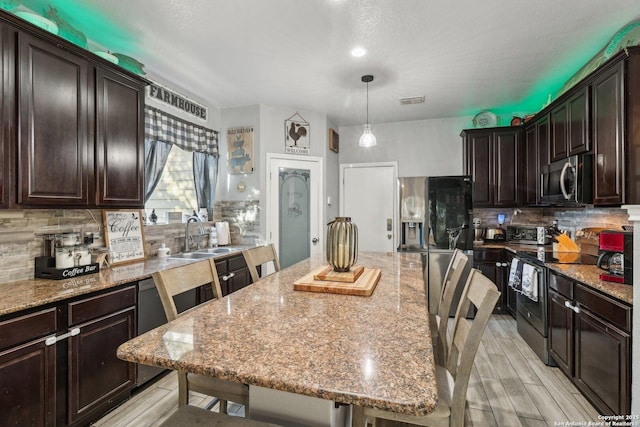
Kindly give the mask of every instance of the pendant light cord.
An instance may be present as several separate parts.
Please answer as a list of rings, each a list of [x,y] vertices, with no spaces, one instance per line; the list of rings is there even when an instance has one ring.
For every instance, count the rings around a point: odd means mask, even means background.
[[[368,113],[368,106],[369,102],[368,93],[368,86],[369,82],[366,82],[367,91],[366,89],[367,95],[367,101],[366,118],[366,123],[369,124]]]

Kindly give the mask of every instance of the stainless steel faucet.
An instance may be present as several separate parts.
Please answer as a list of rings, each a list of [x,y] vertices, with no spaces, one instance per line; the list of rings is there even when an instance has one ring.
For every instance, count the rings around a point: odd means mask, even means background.
[[[192,222],[199,222],[201,221],[199,217],[194,215],[193,215],[188,218],[186,222],[185,233],[185,252],[189,252],[189,241],[190,237],[189,232],[189,224]]]

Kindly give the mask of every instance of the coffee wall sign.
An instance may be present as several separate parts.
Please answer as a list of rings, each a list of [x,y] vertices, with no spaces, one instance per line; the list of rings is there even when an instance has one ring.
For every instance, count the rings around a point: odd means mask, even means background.
[[[155,83],[151,83],[147,88],[147,97],[151,98],[162,103],[170,106],[182,112],[185,112],[203,121],[207,121],[208,117],[208,108],[172,90]]]
[[[143,229],[142,211],[138,210],[103,210],[103,221],[105,232],[105,237],[106,243],[109,249],[109,259],[111,264],[117,264],[131,262],[146,259],[145,244]]]

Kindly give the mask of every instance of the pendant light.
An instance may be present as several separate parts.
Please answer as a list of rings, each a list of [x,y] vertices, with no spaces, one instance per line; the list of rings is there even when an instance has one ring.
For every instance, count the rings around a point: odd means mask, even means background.
[[[369,82],[373,81],[374,77],[371,75],[364,75],[361,79],[367,86],[367,108],[366,112],[367,114],[363,132],[359,140],[359,147],[371,147],[375,146],[377,142],[375,135],[371,131],[371,127],[369,123],[368,112],[368,106],[369,102],[368,93],[368,86]]]

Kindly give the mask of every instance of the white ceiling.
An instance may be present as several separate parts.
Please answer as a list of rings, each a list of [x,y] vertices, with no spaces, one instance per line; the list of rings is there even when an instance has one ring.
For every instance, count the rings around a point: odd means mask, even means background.
[[[194,93],[208,105],[224,108],[262,103],[327,113],[329,120],[338,125],[362,124],[365,120],[366,86],[360,79],[363,74],[374,74],[375,80],[369,85],[370,121],[374,123],[474,115],[483,110],[525,112],[539,109],[549,93],[554,91],[583,64],[602,48],[615,33],[628,22],[640,18],[640,2],[634,0],[239,0],[49,0],[63,17],[97,43],[113,51],[133,56],[145,64],[146,69],[175,84],[174,88]],[[426,95],[425,104],[400,106],[399,98]],[[368,48],[368,56],[352,58],[349,52],[356,44]],[[77,19],[74,9],[93,14],[101,19]]]

